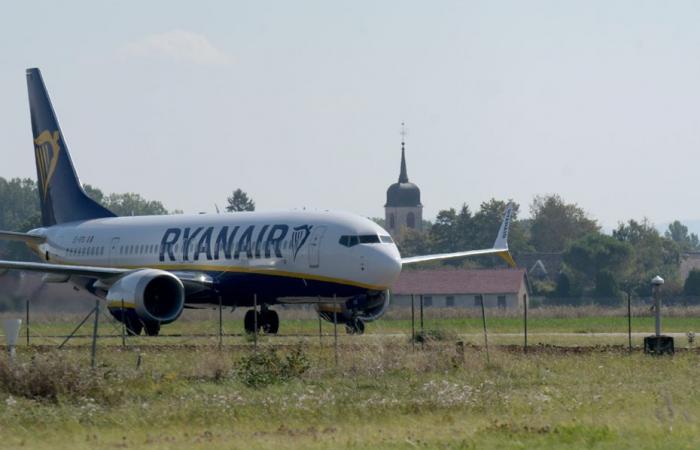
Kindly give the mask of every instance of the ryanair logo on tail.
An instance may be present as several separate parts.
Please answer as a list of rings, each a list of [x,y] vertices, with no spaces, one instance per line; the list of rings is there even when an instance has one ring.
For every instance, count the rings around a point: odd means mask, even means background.
[[[36,161],[42,194],[42,198],[46,198],[49,184],[56,169],[59,157],[60,149],[59,143],[60,137],[59,131],[52,132],[45,130],[34,140]]]

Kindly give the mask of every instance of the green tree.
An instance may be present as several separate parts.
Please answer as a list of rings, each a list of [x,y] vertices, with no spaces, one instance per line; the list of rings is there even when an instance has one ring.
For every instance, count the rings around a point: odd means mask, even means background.
[[[104,206],[119,216],[128,216],[163,215],[168,214],[167,210],[160,201],[145,200],[140,194],[134,193],[112,193],[105,197],[103,202]]]
[[[530,229],[531,243],[538,252],[563,252],[569,243],[599,229],[596,221],[590,218],[578,205],[565,203],[561,197],[555,194],[546,196],[536,196],[530,208],[532,220]]]
[[[632,261],[628,283],[633,286],[638,294],[643,296],[650,295],[649,281],[653,276],[660,275],[670,281],[676,280],[678,276],[678,269],[680,262],[680,246],[671,239],[664,238],[648,220],[644,219],[640,222],[633,220],[619,224],[617,229],[613,231],[613,237],[623,242],[629,243],[634,248],[634,257]]]
[[[670,224],[664,236],[678,244],[682,252],[696,251],[700,249],[700,242],[697,234],[693,233],[689,234],[687,226],[683,225],[680,221],[676,220]]]
[[[424,232],[412,229],[406,229],[402,234],[400,242],[397,242],[401,255],[406,257],[411,256],[424,255],[432,253],[432,247],[429,233]]]
[[[700,296],[700,270],[696,269],[692,269],[689,273],[685,281],[683,289],[683,294],[689,296]]]
[[[233,191],[232,195],[227,198],[227,204],[226,209],[228,212],[255,211],[255,204],[251,197],[249,198],[248,194],[240,189]]]

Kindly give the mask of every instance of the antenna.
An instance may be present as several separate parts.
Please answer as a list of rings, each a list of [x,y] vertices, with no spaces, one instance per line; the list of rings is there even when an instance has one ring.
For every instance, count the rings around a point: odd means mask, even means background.
[[[217,214],[220,214],[220,211],[218,206],[216,203],[214,204],[215,208]]]
[[[405,143],[405,139],[408,134],[408,130],[406,129],[405,124],[403,121],[401,124],[401,129],[400,133],[401,137],[401,143],[403,147]]]

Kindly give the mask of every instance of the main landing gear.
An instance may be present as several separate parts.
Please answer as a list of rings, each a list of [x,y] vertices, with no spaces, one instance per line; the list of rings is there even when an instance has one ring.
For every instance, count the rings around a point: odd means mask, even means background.
[[[244,320],[244,326],[246,333],[255,333],[256,317],[257,314],[257,324],[258,332],[262,331],[267,334],[277,334],[279,330],[279,317],[276,311],[264,307],[261,311],[257,312],[254,310],[248,310],[245,315]]]
[[[360,335],[364,334],[365,328],[365,322],[361,319],[356,317],[347,322],[345,326],[347,334],[355,334]]]

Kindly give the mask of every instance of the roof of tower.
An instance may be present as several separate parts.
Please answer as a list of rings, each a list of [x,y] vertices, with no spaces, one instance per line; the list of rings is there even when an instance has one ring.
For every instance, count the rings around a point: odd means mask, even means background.
[[[405,144],[402,140],[401,166],[398,182],[391,185],[387,191],[387,199],[385,207],[417,207],[421,206],[420,193],[420,189],[414,184],[409,181],[407,173],[405,154]]]

